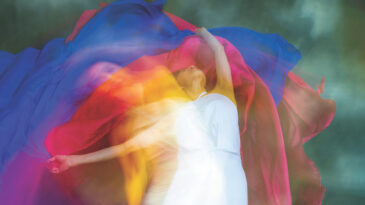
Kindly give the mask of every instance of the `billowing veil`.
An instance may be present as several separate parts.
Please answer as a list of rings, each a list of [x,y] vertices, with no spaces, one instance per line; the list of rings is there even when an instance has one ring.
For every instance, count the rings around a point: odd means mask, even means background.
[[[177,103],[188,99],[174,80],[173,73],[194,64],[206,73],[208,90],[214,86],[216,80],[215,65],[212,52],[204,42],[193,33],[195,26],[174,15],[162,12],[163,1],[158,0],[150,3],[140,0],[125,0],[101,5],[101,9],[84,11],[73,32],[67,39],[53,39],[41,50],[29,48],[15,55],[0,51],[0,130],[2,134],[0,141],[1,173],[0,200],[6,204],[110,204],[117,203],[140,204],[152,184],[151,180],[158,165],[159,151],[168,152],[168,147],[174,148],[173,141],[151,150],[141,150],[111,161],[81,166],[60,175],[52,175],[45,169],[45,160],[53,155],[86,153],[124,142],[144,127],[150,127],[174,108]],[[208,29],[224,46],[231,69],[239,117],[243,166],[247,177],[249,204],[321,204],[325,189],[321,186],[319,173],[313,163],[304,153],[303,144],[329,125],[335,113],[335,102],[323,99],[319,95],[323,90],[315,91],[297,76],[290,71],[300,59],[300,52],[277,34],[262,34],[245,28],[233,27]]]

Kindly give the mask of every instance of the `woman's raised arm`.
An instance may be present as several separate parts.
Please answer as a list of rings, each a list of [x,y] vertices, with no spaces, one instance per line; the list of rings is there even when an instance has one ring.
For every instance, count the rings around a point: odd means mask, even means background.
[[[222,94],[228,97],[235,102],[233,85],[230,66],[223,46],[208,30],[203,27],[203,28],[197,30],[196,33],[199,36],[204,39],[209,46],[213,51],[215,59],[216,65],[217,82],[215,87],[212,92],[217,92]]]

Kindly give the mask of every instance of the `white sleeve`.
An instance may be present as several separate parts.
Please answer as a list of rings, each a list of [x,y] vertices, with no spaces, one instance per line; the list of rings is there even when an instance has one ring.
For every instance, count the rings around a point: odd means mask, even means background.
[[[238,121],[238,113],[235,105],[228,99],[222,99],[215,102],[214,112],[212,116],[213,117],[212,122],[212,130],[217,140],[217,148],[240,153],[240,141]]]

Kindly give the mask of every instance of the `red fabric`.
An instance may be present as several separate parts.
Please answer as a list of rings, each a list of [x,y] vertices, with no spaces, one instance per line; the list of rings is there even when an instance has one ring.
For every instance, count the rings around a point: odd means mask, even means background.
[[[243,155],[243,165],[247,177],[249,201],[249,205],[274,204],[291,204],[293,200],[297,204],[320,204],[323,197],[324,189],[320,184],[320,178],[318,172],[313,164],[306,156],[302,144],[329,125],[335,113],[335,106],[333,101],[324,100],[298,77],[292,73],[289,74],[281,103],[276,107],[268,88],[255,72],[248,67],[239,52],[226,39],[218,38],[225,48],[231,66],[239,117]],[[142,77],[125,71],[115,73],[131,80],[126,83],[108,81],[94,92],[67,123],[56,128],[47,136],[46,143],[51,154],[64,154],[76,152],[84,149],[101,139],[118,123],[123,119],[123,113],[141,100],[139,96],[130,97],[129,86]],[[145,70],[158,65],[166,66],[173,72],[193,64],[200,68],[206,73],[208,86],[212,87],[215,82],[215,68],[212,53],[198,37],[192,36],[185,39],[183,43],[176,49],[162,55],[151,57],[144,57],[127,66],[129,71]],[[195,30],[195,26],[171,14],[167,14],[179,29],[186,29]],[[95,13],[87,13],[81,17],[70,39],[72,39],[81,28]],[[107,92],[101,88],[108,87],[113,87]],[[144,74],[147,80],[153,77]],[[305,185],[301,184],[303,179]]]
[[[188,30],[195,31],[198,27],[178,17],[170,13],[166,12],[164,12],[171,20],[176,26],[179,30],[186,30],[184,29]]]

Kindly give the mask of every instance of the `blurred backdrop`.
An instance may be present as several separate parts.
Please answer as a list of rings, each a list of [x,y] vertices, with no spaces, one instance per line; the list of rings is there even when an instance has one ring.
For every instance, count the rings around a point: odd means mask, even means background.
[[[337,103],[337,113],[331,125],[316,137],[305,145],[305,151],[318,167],[322,177],[322,183],[327,189],[324,201],[324,205],[347,204],[363,204],[365,200],[365,134],[365,0],[254,0],[167,0],[164,10],[170,12],[187,20],[198,26],[212,27],[233,26],[246,27],[264,33],[278,33],[301,50],[303,58],[293,72],[299,75],[314,88],[319,83],[322,76],[326,78],[324,98],[333,98]],[[65,37],[70,34],[78,18],[84,10],[98,8],[99,0],[0,0],[0,50],[16,53],[28,47],[42,48],[44,44],[55,37]]]

